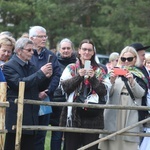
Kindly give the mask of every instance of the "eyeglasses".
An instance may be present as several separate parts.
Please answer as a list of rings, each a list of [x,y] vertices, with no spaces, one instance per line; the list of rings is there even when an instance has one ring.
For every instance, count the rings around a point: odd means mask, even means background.
[[[47,39],[49,37],[46,35],[36,35],[33,37],[42,38],[40,39],[44,38]]]
[[[66,50],[64,49],[70,50],[72,48],[70,47],[63,47],[60,49]]]
[[[81,48],[85,53],[85,51],[92,52],[93,50],[93,49]]]
[[[121,61],[124,62],[127,60],[128,62],[132,62],[135,57],[130,57],[124,58],[126,57],[121,57]]]
[[[26,50],[28,52],[33,52],[33,49],[27,49],[23,48],[23,50]]]

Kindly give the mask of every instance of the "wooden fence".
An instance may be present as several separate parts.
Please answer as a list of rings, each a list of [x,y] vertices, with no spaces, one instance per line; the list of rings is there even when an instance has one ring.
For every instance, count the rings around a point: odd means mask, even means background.
[[[6,107],[9,107],[9,103],[7,102],[6,101],[6,94],[7,86],[6,82],[0,82],[0,150],[3,150],[5,138],[5,134],[7,131],[5,128],[5,111]]]
[[[95,129],[86,129],[80,128],[62,127],[58,127],[52,126],[54,127],[48,126],[25,126],[23,125],[22,127],[23,106],[25,104],[46,105],[49,106],[63,106],[84,107],[92,108],[107,109],[124,109],[143,110],[150,110],[150,107],[144,106],[129,106],[111,105],[102,105],[86,104],[76,103],[60,102],[62,103],[54,102],[45,102],[41,101],[24,99],[24,89],[25,85],[24,82],[20,82],[19,88],[19,92],[18,99],[15,100],[15,102],[18,106],[17,121],[16,125],[13,126],[13,129],[16,129],[16,135],[15,150],[20,150],[21,134],[23,129],[24,130],[43,130],[56,131],[71,132],[90,133],[92,134],[97,133],[104,133],[109,135],[105,137],[93,142],[78,149],[79,150],[84,150],[94,145],[99,143],[104,140],[106,140],[116,135],[120,134],[132,136],[149,136],[150,138],[150,134],[148,133],[144,133],[126,132],[129,130],[132,128],[133,128],[149,121],[150,121],[150,118],[145,119],[130,126],[115,132],[111,132],[103,130]]]

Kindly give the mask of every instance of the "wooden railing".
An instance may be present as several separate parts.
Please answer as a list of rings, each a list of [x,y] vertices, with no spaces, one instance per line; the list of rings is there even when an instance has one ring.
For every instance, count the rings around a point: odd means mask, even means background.
[[[132,128],[133,128],[149,121],[150,121],[150,118],[145,119],[132,125],[118,131],[113,132],[105,131],[106,130],[92,129],[74,128],[68,127],[42,126],[31,126],[25,125],[27,126],[22,125],[23,107],[24,104],[44,105],[51,106],[63,106],[82,107],[94,108],[105,109],[128,109],[133,110],[131,109],[138,110],[150,110],[150,107],[144,106],[130,106],[112,105],[102,105],[86,104],[76,103],[60,102],[62,103],[54,102],[46,102],[34,100],[24,99],[24,88],[25,84],[22,82],[20,82],[18,99],[15,100],[15,102],[18,106],[17,121],[17,123],[11,128],[16,129],[16,135],[15,150],[20,150],[20,146],[22,130],[43,130],[56,131],[71,132],[90,133],[92,134],[97,133],[102,133],[107,134],[109,135],[105,137],[93,142],[78,149],[79,150],[83,150],[88,148],[112,137],[119,134],[127,135],[132,136],[149,136],[150,138],[150,134],[148,133],[144,133],[126,132],[129,130]]]

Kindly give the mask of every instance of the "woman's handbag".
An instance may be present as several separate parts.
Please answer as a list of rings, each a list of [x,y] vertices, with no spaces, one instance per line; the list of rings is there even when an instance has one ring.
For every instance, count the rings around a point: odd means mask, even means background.
[[[99,98],[99,97],[95,92],[94,94],[90,94],[90,95],[86,97],[81,94],[80,93],[77,97],[76,95],[75,102],[89,104],[105,104],[105,101],[101,101]],[[95,108],[80,107],[78,107],[77,110],[80,114],[81,116],[85,116],[92,117],[97,116],[101,111],[101,109]]]

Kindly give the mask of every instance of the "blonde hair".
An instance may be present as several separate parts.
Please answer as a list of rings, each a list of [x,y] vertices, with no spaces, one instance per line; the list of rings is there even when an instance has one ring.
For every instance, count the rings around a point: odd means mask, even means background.
[[[139,67],[141,63],[140,64],[140,59],[138,55],[138,54],[134,48],[130,46],[126,46],[121,52],[120,54],[120,58],[119,56],[117,67],[118,65],[120,67],[122,63],[121,58],[124,54],[124,53],[129,52],[133,54],[136,58],[135,66],[138,67]]]
[[[15,42],[16,42],[14,38],[7,35],[1,35],[0,38],[0,47],[3,45],[12,46],[12,48],[13,50],[15,46]]]

